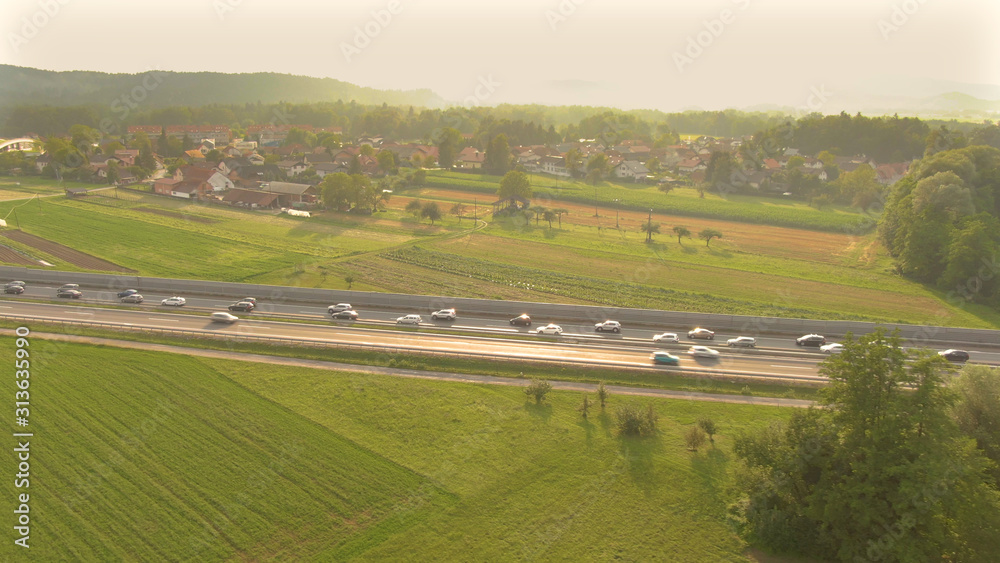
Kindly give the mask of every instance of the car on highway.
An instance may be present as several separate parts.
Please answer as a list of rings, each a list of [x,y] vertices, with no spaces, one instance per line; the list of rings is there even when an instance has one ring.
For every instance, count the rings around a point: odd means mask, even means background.
[[[255,307],[254,304],[248,301],[239,301],[241,302],[234,303],[228,306],[229,311],[233,311],[252,312]]]
[[[969,360],[970,356],[967,351],[956,349],[950,349],[938,352],[939,355],[949,361],[956,362],[965,362]]]
[[[727,346],[732,347],[740,347],[755,348],[756,342],[755,338],[751,337],[742,336],[730,339],[727,340]]]
[[[255,307],[258,305],[258,301],[256,298],[252,297],[245,297],[241,299],[240,300],[240,301],[244,301],[252,303]]]
[[[225,312],[215,312],[211,314],[210,319],[213,322],[229,324],[235,323],[239,318],[229,313]]]
[[[161,303],[162,306],[171,306],[180,307],[186,305],[186,299],[182,297],[177,296],[173,296],[162,300]]]
[[[60,287],[57,291],[62,290],[80,290],[80,288],[79,284],[65,284]]]
[[[839,343],[831,343],[820,346],[820,350],[825,353],[832,354],[839,353],[843,350],[844,346]]]
[[[353,310],[343,310],[332,314],[331,316],[333,319],[346,320],[357,320],[359,317],[359,313]]]
[[[133,293],[120,298],[121,303],[141,303],[145,300],[142,295],[137,293]]]
[[[347,303],[337,303],[339,304],[329,306],[327,310],[329,314],[333,315],[334,313],[342,311],[351,310],[353,309],[352,305]]]
[[[409,324],[418,325],[424,321],[421,316],[417,314],[410,314],[403,316],[396,319],[396,324]]]
[[[4,294],[22,294],[25,290],[24,286],[14,285],[7,285],[4,289]]]
[[[691,330],[687,333],[689,339],[706,339],[710,340],[714,339],[715,333],[710,330],[702,328],[696,328]]]
[[[664,332],[666,333],[657,334],[652,337],[653,342],[662,343],[675,343],[679,342],[678,334],[670,332]]]
[[[563,329],[558,325],[550,323],[544,326],[538,328],[535,332],[538,334],[543,334],[562,335]]]
[[[720,354],[717,350],[704,346],[693,346],[688,349],[687,353],[695,357],[699,357],[716,358],[720,356]]]
[[[82,292],[78,290],[74,289],[62,289],[60,288],[55,295],[59,298],[69,298],[78,299],[82,297]]]
[[[122,298],[138,293],[138,291],[134,289],[128,289],[118,292],[117,297]]]
[[[433,312],[431,315],[432,320],[454,320],[458,317],[455,308],[449,308]]]
[[[679,357],[664,351],[656,351],[651,354],[650,358],[654,364],[675,365],[679,365]]]
[[[8,287],[13,286],[19,286],[23,287],[27,284],[23,281],[9,281],[11,282],[7,282],[6,286]]]
[[[595,324],[595,332],[608,332],[621,333],[621,324],[617,321],[608,320]]]
[[[532,322],[531,318],[528,314],[523,314],[510,320],[510,325],[515,326],[531,326]]]
[[[824,336],[816,334],[808,334],[800,337],[796,339],[796,344],[799,346],[807,346],[820,347],[826,343],[826,340]]]

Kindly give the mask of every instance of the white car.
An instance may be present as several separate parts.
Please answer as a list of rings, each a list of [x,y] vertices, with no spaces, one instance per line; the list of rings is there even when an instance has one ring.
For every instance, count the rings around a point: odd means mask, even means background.
[[[545,334],[562,335],[563,329],[558,325],[551,323],[545,326],[539,327],[536,331],[537,334]]]
[[[704,346],[693,346],[686,352],[692,356],[697,357],[717,358],[720,354],[717,350]]]
[[[621,324],[617,321],[607,320],[600,323],[595,323],[595,332],[601,332],[610,331],[618,334],[621,330]]]
[[[730,347],[743,347],[754,348],[756,344],[755,338],[743,336],[727,340],[727,345]]]
[[[167,298],[162,300],[161,303],[162,306],[173,306],[180,307],[186,305],[186,299],[178,296]]]
[[[455,320],[457,317],[456,309],[450,308],[433,312],[431,315],[432,320]]]
[[[234,323],[239,320],[239,318],[229,313],[225,312],[213,312],[210,318],[212,322],[216,322],[221,323],[230,324]]]
[[[652,338],[653,342],[664,343],[675,343],[679,342],[678,334],[669,332],[664,333],[655,335]]]
[[[396,324],[409,324],[418,325],[423,322],[422,316],[415,314],[409,314],[396,319]]]
[[[840,353],[844,348],[842,344],[838,343],[832,343],[820,346],[820,350],[825,353],[833,354],[836,353]]]
[[[353,309],[351,304],[345,303],[341,303],[329,306],[327,310],[329,314],[333,314],[342,311],[349,310]]]

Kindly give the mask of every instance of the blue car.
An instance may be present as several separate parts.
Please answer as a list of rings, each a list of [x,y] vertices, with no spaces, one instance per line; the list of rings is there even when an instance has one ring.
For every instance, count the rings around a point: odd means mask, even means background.
[[[650,358],[654,364],[675,365],[679,365],[679,357],[663,351],[656,351],[651,354]]]
[[[117,296],[120,298],[124,298],[138,293],[138,291],[134,289],[127,289],[118,293]]]

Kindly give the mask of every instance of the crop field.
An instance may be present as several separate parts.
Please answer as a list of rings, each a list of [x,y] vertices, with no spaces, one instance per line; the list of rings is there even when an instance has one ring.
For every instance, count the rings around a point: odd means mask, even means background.
[[[46,195],[63,194],[66,188],[85,188],[89,189],[103,187],[99,185],[70,181],[65,183],[50,179],[41,178],[36,176],[20,176],[16,177],[0,177],[0,201],[23,199],[27,199],[36,195]]]
[[[272,558],[326,560],[630,560],[749,561],[745,548],[726,524],[726,506],[731,500],[732,439],[739,433],[761,428],[790,414],[780,408],[612,396],[605,411],[595,408],[587,420],[578,414],[579,392],[553,392],[542,406],[527,402],[520,388],[417,380],[316,370],[49,342],[32,339],[32,359],[46,377],[32,382],[32,428],[31,511],[41,515],[32,529],[32,553],[40,560],[259,560]],[[658,434],[644,439],[619,437],[613,430],[613,410],[628,400],[653,406],[659,417]],[[720,428],[713,443],[691,453],[683,445],[683,432],[702,416],[712,417]],[[2,507],[10,513],[15,490],[11,481]],[[13,557],[9,541],[2,558]],[[11,338],[0,346],[10,355]]]
[[[401,532],[453,502],[453,496],[423,476],[233,381],[218,369],[188,357],[31,340],[32,380],[30,429],[37,437],[31,440],[31,555],[38,561],[81,560],[253,560],[348,556]],[[8,515],[16,492],[11,479],[3,503]],[[13,357],[13,339],[5,338],[2,345],[4,356]],[[12,560],[16,546],[7,541],[1,559]],[[13,476],[15,457],[8,456],[5,466]]]

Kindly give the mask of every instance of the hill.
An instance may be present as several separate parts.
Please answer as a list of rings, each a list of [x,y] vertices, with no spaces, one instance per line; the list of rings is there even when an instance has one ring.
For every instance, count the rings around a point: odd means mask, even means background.
[[[213,104],[230,104],[292,102],[299,103],[343,100],[368,105],[381,104],[428,107],[442,107],[446,101],[428,89],[404,91],[367,88],[330,78],[318,78],[275,73],[230,74],[209,72],[175,72],[154,70],[137,74],[112,74],[88,71],[51,71],[0,64],[0,105],[12,106],[22,104],[63,106],[96,104],[106,106],[113,101],[129,94],[145,105],[153,107],[180,106],[199,106]],[[142,94],[133,94],[137,88]]]

